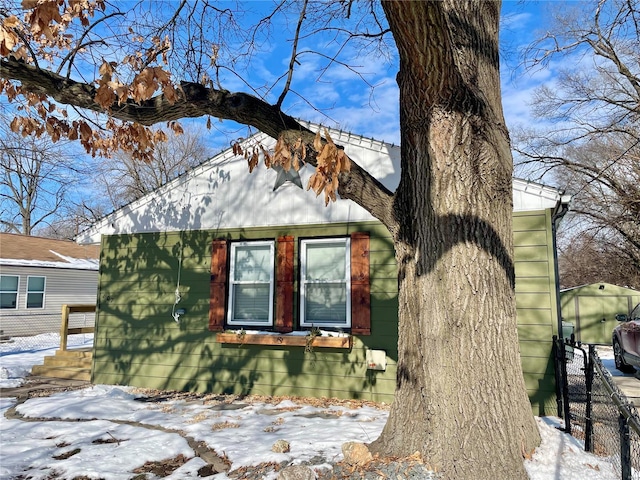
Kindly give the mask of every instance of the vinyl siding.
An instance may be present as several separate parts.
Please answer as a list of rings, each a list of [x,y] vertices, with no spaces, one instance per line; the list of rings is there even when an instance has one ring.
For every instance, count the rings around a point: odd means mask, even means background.
[[[386,229],[376,221],[355,224],[311,225],[284,227],[119,235],[102,237],[102,248],[98,320],[94,350],[93,382],[123,384],[150,388],[273,395],[331,396],[345,398],[361,398],[391,402],[394,394],[397,356],[397,275],[392,241]],[[314,349],[310,354],[300,347],[285,347],[219,344],[215,340],[215,333],[208,331],[209,292],[211,243],[214,238],[241,240],[274,239],[282,235],[295,236],[294,271],[299,275],[298,254],[300,239],[321,236],[345,236],[355,231],[370,231],[371,321],[372,335],[355,337],[353,350]],[[522,363],[529,395],[536,414],[554,413],[555,397],[551,342],[557,326],[550,210],[514,214],[517,306]],[[365,348],[386,350],[387,370],[383,372],[367,371],[365,361]],[[181,300],[178,307],[186,309],[179,325],[170,317],[179,276]],[[294,325],[298,324],[297,278],[294,285]]]
[[[550,210],[529,212],[516,212],[513,219],[515,268],[516,276],[516,302],[521,359],[525,382],[534,413],[538,415],[549,415],[557,413],[555,389],[555,377],[552,352],[552,337],[557,334],[557,318],[554,257]]]
[[[278,228],[232,229],[221,231],[193,231],[181,233],[155,233],[103,237],[102,246],[98,324],[95,337],[93,382],[124,384],[152,388],[275,395],[331,396],[345,398],[365,398],[389,402],[393,399],[397,353],[397,282],[392,242],[386,229],[375,221],[361,224],[324,225]],[[215,238],[242,240],[274,239],[282,235],[294,235],[294,271],[299,272],[298,257],[299,239],[321,236],[345,236],[355,231],[370,231],[372,336],[356,337],[352,351],[317,348],[305,354],[303,347],[280,347],[218,344],[215,340],[215,333],[208,330],[209,293],[211,241]],[[386,350],[388,364],[386,372],[371,372],[366,370],[365,351],[366,347]],[[179,272],[180,276],[180,308],[187,309],[177,325],[171,316]],[[298,324],[297,277],[294,286],[294,325]]]
[[[26,336],[52,332],[59,332],[61,323],[61,308],[63,304],[95,304],[97,296],[98,272],[94,270],[76,270],[64,268],[51,268],[20,266],[0,266],[0,275],[19,275],[18,309],[0,309],[0,328],[7,336]],[[28,276],[41,276],[46,278],[45,285],[44,308],[26,308],[27,280]],[[73,314],[70,318],[70,327],[93,326],[95,317],[93,313]]]

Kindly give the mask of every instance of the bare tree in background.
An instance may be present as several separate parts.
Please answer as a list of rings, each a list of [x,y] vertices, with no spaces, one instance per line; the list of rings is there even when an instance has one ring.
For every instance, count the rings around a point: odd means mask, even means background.
[[[36,138],[32,136],[23,136],[10,131],[6,126],[8,122],[3,121],[0,130],[0,223],[3,231],[31,235],[37,230],[45,228],[60,215],[68,195],[68,188],[77,177],[79,164],[65,152],[65,142],[53,143],[49,137]]]
[[[559,256],[560,288],[567,288],[599,282],[604,282],[635,289],[640,289],[640,269],[619,246],[610,243],[599,238],[594,238],[590,232],[586,234],[573,234],[568,239],[560,238]]]
[[[109,209],[116,209],[156,189],[212,156],[211,150],[205,145],[204,138],[208,135],[200,129],[186,129],[182,134],[169,136],[166,142],[156,143],[151,159],[145,163],[133,158],[131,154],[121,151],[116,152],[111,158],[105,159],[97,166],[96,182],[98,190],[97,196],[103,198],[94,198],[87,201],[84,206],[87,213],[94,214],[96,209],[103,212]],[[95,205],[91,209],[88,205]]]
[[[526,59],[532,69],[553,61],[561,61],[564,66],[553,84],[537,89],[532,110],[543,126],[536,130],[518,131],[514,136],[514,146],[520,157],[518,169],[532,176],[542,177],[550,173],[573,194],[572,214],[575,218],[564,226],[572,229],[565,233],[561,261],[564,266],[574,264],[570,278],[579,285],[603,280],[592,267],[606,259],[619,258],[626,267],[614,283],[630,285],[636,283],[640,266],[640,107],[640,13],[638,0],[603,0],[589,4],[563,5],[556,15],[554,27],[526,52]],[[579,258],[597,254],[599,260],[584,262]],[[579,265],[585,266],[581,275],[577,270]]]
[[[112,210],[111,207],[105,207],[101,201],[101,189],[97,184],[91,193],[85,190],[84,195],[68,201],[63,204],[54,219],[48,222],[46,226],[37,231],[38,236],[61,239],[72,240],[82,231],[88,228]]]

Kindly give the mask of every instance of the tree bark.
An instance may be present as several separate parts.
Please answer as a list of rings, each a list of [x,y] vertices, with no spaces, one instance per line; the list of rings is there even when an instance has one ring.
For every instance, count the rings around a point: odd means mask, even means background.
[[[520,362],[515,307],[512,231],[512,159],[501,107],[498,65],[498,36],[499,4],[491,2],[462,2],[452,0],[441,2],[382,2],[400,53],[399,71],[402,176],[393,207],[400,228],[394,240],[399,271],[399,328],[397,390],[388,421],[379,439],[371,444],[374,451],[403,456],[419,451],[430,466],[450,479],[503,478],[526,478],[522,457],[539,444],[539,436],[527,396]]]

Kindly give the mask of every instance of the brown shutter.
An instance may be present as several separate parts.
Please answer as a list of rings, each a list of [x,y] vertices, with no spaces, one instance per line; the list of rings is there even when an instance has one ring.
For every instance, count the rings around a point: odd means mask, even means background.
[[[210,289],[209,331],[222,331],[224,327],[226,304],[227,272],[227,244],[226,240],[213,240],[212,245],[211,266]]]
[[[277,239],[276,291],[276,312],[274,328],[277,332],[286,333],[293,331],[293,294],[294,272],[294,236],[282,236]]]
[[[368,232],[356,232],[351,234],[351,315],[352,333],[359,335],[371,335],[370,305],[370,276],[369,274],[370,262],[369,236]]]

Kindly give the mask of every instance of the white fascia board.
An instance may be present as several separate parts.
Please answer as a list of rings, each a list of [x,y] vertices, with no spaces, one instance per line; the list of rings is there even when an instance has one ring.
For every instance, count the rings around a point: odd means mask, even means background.
[[[53,268],[79,270],[92,270],[97,271],[99,268],[99,264],[98,260],[73,259],[73,262],[60,262],[37,260],[11,259],[0,259],[0,266],[32,267]]]
[[[550,209],[554,209],[561,203],[568,204],[571,197],[558,189],[537,183],[515,178],[513,180],[513,206],[514,212]]]

